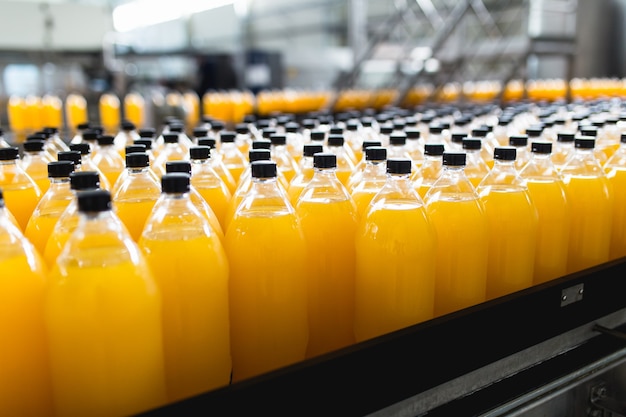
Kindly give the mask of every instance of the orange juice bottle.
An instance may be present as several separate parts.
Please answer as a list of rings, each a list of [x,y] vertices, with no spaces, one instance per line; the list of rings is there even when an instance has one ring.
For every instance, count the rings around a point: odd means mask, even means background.
[[[407,138],[406,144],[407,146],[407,151],[416,168],[420,168],[424,160],[424,151],[423,144],[421,140],[421,133],[417,128],[405,127],[404,132]]]
[[[124,155],[131,153],[145,153],[148,157],[148,164],[147,169],[148,173],[155,181],[158,184],[160,180],[157,176],[152,170],[150,166],[150,157],[146,150],[146,145],[140,144],[134,144],[125,147]],[[117,181],[110,190],[113,197],[121,185],[129,175],[129,170],[127,166],[118,177]]]
[[[45,152],[44,147],[45,141],[38,139],[34,139],[32,140],[27,140],[23,145],[24,152],[20,162],[23,169],[35,182],[40,189],[43,195],[47,190],[50,184],[48,177],[48,163],[54,160]]]
[[[328,152],[334,153],[337,158],[337,165],[336,174],[341,183],[346,187],[348,187],[350,177],[355,170],[355,164],[352,159],[347,153],[344,138],[342,134],[329,134],[327,140]]]
[[[426,143],[424,146],[424,152],[425,158],[420,170],[415,170],[412,174],[412,180],[414,183],[414,187],[423,200],[430,188],[440,176],[443,170],[442,168],[443,156],[445,146],[440,143]]]
[[[126,169],[127,175],[122,182],[117,187],[112,197],[114,204],[114,211],[126,227],[130,235],[136,243],[138,242],[146,222],[153,208],[161,193],[161,188],[154,176],[149,173],[149,160],[148,155],[144,152],[134,152],[126,154]]]
[[[536,248],[538,215],[525,183],[520,177],[515,167],[516,149],[512,147],[496,147],[494,151],[494,166],[476,189],[484,206],[489,224],[489,248],[487,282],[487,297],[490,299],[505,295],[531,286],[533,282],[534,261]]]
[[[466,152],[466,157],[465,174],[475,188],[485,177],[489,173],[490,169],[486,162],[483,159],[481,154],[482,142],[480,139],[471,137],[466,137],[462,139],[462,151]]]
[[[191,184],[200,194],[209,205],[215,214],[220,224],[222,230],[226,230],[226,215],[229,203],[232,197],[228,187],[211,166],[210,161],[211,154],[209,146],[195,146],[190,148],[190,157],[192,169]]]
[[[18,137],[26,135],[29,130],[29,126],[26,103],[24,98],[17,95],[10,95],[7,106],[7,114],[10,128]]]
[[[621,134],[621,145],[605,163],[604,168],[608,178],[612,185],[614,195],[613,214],[613,223],[611,236],[610,259],[616,259],[620,257],[626,256],[626,157],[626,134]]]
[[[307,247],[308,280],[308,310],[309,338],[307,348],[307,357],[312,357],[354,344],[354,303],[355,251],[354,242],[357,220],[357,212],[356,207],[347,190],[337,178],[335,173],[337,161],[336,155],[327,153],[316,153],[314,157],[314,174],[311,180],[302,191],[295,208],[302,227]]]
[[[78,151],[67,151],[61,152],[57,155],[57,161],[67,161],[71,162],[74,166],[74,170],[80,171],[82,166],[82,154]]]
[[[163,176],[161,182],[163,191],[146,223],[139,243],[161,291],[163,304],[163,319],[162,324],[166,382],[169,401],[175,401],[229,384],[231,368],[229,324],[228,261],[220,239],[215,233],[208,222],[190,201],[190,176],[182,173],[171,173]]]
[[[434,311],[436,316],[445,314],[483,302],[486,298],[487,266],[489,241],[487,216],[474,187],[464,173],[466,155],[462,153],[444,153],[443,158],[443,170],[441,175],[433,184],[426,195],[425,202],[428,216],[435,228],[437,235],[435,299]]]
[[[205,137],[203,138],[198,138],[197,143],[200,146],[209,146],[211,149],[211,165],[215,172],[217,173],[227,186],[232,195],[238,187],[238,185],[233,176],[223,162],[220,154],[216,147],[216,138]]]
[[[363,174],[363,170],[365,169],[367,161],[366,160],[366,149],[372,146],[376,146],[380,147],[383,144],[379,141],[371,141],[367,140],[362,142],[361,157],[355,166],[354,170],[350,176],[348,182],[348,190],[351,191],[357,183],[359,183],[361,179]]]
[[[366,165],[361,178],[359,182],[354,185],[351,192],[351,196],[357,207],[357,212],[360,218],[366,215],[369,204],[376,194],[380,191],[387,181],[386,165],[387,155],[387,149],[379,146],[372,146],[365,149]]]
[[[78,222],[77,202],[75,196],[66,207],[58,219],[50,234],[43,252],[44,259],[50,268],[54,265],[58,256],[62,250],[70,235],[74,230]],[[76,192],[96,189],[100,188],[99,175],[97,172],[75,172],[70,173],[70,188],[76,197]]]
[[[0,269],[2,273],[0,280],[0,337],[2,341],[0,345],[0,408],[0,414],[8,416],[53,416],[52,389],[49,371],[48,349],[43,318],[43,300],[47,276],[47,269],[38,252],[7,215],[5,208],[2,190],[0,188]]]
[[[90,153],[93,159],[99,150],[98,137],[102,134],[96,129],[90,128],[84,131],[83,131],[81,143],[87,143],[90,147]]]
[[[19,161],[19,150],[16,146],[15,147],[0,148],[0,188],[3,188],[5,205],[17,220],[20,227],[21,231],[25,231],[29,219],[40,199],[43,194],[33,179],[23,170]]]
[[[60,128],[63,126],[63,109],[62,100],[58,96],[50,94],[46,94],[41,98],[42,108],[42,118],[43,126],[48,126]]]
[[[76,132],[79,125],[87,123],[88,119],[87,102],[84,96],[76,93],[71,93],[66,97],[65,104],[65,108],[66,122],[71,131]]]
[[[300,126],[297,122],[291,121],[285,124],[285,130],[287,146],[288,153],[289,153],[294,161],[295,161],[298,165],[303,156],[304,137],[300,131]]]
[[[253,139],[248,123],[238,123],[235,127],[236,137],[235,142],[240,151],[246,156],[251,147]]]
[[[570,232],[568,254],[568,265],[567,272],[572,273],[609,261],[612,224],[613,204],[614,198],[610,182],[594,154],[595,138],[582,136],[575,138],[575,154],[561,170],[566,189],[571,212],[570,221]]]
[[[93,162],[103,174],[106,179],[109,186],[113,186],[116,182],[118,177],[125,169],[125,161],[117,151],[114,144],[114,137],[110,135],[101,135],[97,137],[98,147],[98,151],[93,158]]]
[[[297,162],[292,155],[291,155],[287,146],[287,136],[284,134],[272,134],[270,137],[272,160],[276,162],[279,172],[279,176],[283,176],[286,181],[285,188],[287,188],[292,179],[299,173],[299,167]]]
[[[546,141],[535,141],[531,144],[532,155],[528,163],[520,172],[520,177],[526,181],[529,193],[538,215],[538,223],[534,270],[534,283],[537,284],[566,275],[567,271],[567,258],[570,218],[570,212],[564,184],[553,163],[550,156],[553,143]]]
[[[44,127],[43,131],[48,137],[48,143],[51,148],[53,153],[57,153],[63,151],[68,151],[69,147],[62,138],[59,132],[59,127]]]
[[[100,122],[103,126],[106,133],[112,135],[116,132],[120,123],[121,114],[120,101],[118,97],[113,93],[105,93],[100,96],[98,106],[99,104],[99,110]]]
[[[98,166],[94,162],[92,157],[91,146],[88,142],[82,142],[77,144],[70,144],[70,150],[75,151],[80,153],[80,161],[79,165],[75,165],[75,170],[80,172],[87,171],[94,171],[98,173],[100,177],[100,188],[105,189],[111,191],[111,186],[106,178]]]
[[[161,299],[159,290],[142,253],[130,237],[119,219],[112,213],[110,193],[106,189],[78,192],[77,199],[79,221],[50,274],[45,303],[45,320],[50,349],[50,358],[55,410],[56,415],[86,415],[97,416],[130,415],[163,405],[167,402],[161,322]]]
[[[116,133],[114,137],[114,144],[116,148],[122,157],[126,156],[125,155],[124,151],[126,147],[133,145],[135,140],[140,139],[137,129],[135,124],[127,120],[123,120],[121,124],[120,128]]]
[[[137,139],[132,143],[135,145],[142,145],[144,148],[149,157],[150,171],[158,181],[158,177],[154,171],[152,167],[154,163],[155,159],[155,155],[152,148],[154,143],[151,139],[145,138],[139,138],[141,139]]]
[[[298,199],[304,188],[310,181],[313,176],[314,170],[314,154],[323,152],[323,146],[319,144],[308,143],[303,145],[303,156],[299,164],[299,172],[291,181],[288,186],[287,191],[288,197],[292,205],[296,204]]]
[[[144,121],[145,100],[141,94],[137,92],[130,92],[125,95],[123,105],[125,118],[136,126],[142,126]]]
[[[153,170],[159,179],[165,174],[165,166],[167,162],[171,161],[188,160],[188,150],[180,143],[180,139],[178,133],[166,133],[162,135],[163,137],[164,145],[158,156],[156,158],[153,165]]]
[[[521,171],[531,158],[529,139],[528,135],[511,135],[509,138],[509,145],[516,149],[516,156],[514,164],[515,168],[519,171]]]
[[[569,160],[574,154],[575,150],[574,141],[575,137],[575,133],[565,132],[557,132],[557,139],[554,145],[553,153],[552,151],[551,155],[551,159],[556,169],[560,172],[563,167]]]
[[[248,161],[246,157],[240,150],[235,141],[237,133],[229,131],[222,131],[220,134],[221,145],[219,152],[223,163],[237,184],[241,175],[241,174],[245,169],[248,164]]]
[[[496,146],[500,146],[494,134],[491,133],[492,140],[489,139],[490,131],[483,126],[471,130],[471,136],[475,138],[479,138],[483,143],[481,147],[481,154],[483,159],[491,169],[494,165],[493,152]]]
[[[50,185],[49,189],[45,192],[30,218],[24,234],[36,248],[39,254],[43,255],[47,241],[56,223],[63,212],[73,198],[73,194],[70,188],[70,175],[74,170],[74,164],[69,161],[53,161],[48,164],[48,173]]]
[[[355,335],[358,342],[403,328],[432,318],[434,313],[437,241],[435,229],[428,217],[422,200],[413,188],[410,177],[413,162],[409,159],[387,159],[388,180],[372,201],[365,215],[360,218],[356,234]]]
[[[238,208],[227,230],[225,242],[225,247],[230,266],[229,289],[230,293],[231,351],[233,363],[232,382],[238,381],[298,362],[305,359],[308,340],[307,294],[307,272],[306,241],[298,218],[284,191],[277,184],[277,167],[274,161],[254,161],[252,165],[252,187]]]
[[[32,132],[33,131],[37,131],[43,128],[43,109],[41,99],[41,97],[31,94],[30,94],[25,97],[26,113],[27,129]]]
[[[185,132],[185,126],[184,122],[176,120],[172,122],[168,125],[169,131],[166,133],[174,133],[178,134],[179,138],[179,142],[184,149],[188,152],[189,147],[193,146],[194,144],[189,136]]]

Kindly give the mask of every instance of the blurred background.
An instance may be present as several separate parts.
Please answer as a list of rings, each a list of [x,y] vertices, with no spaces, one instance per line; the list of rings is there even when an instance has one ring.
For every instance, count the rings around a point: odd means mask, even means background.
[[[168,115],[184,118],[191,127],[204,115],[236,124],[247,114],[298,113],[393,106],[415,106],[434,101],[495,100],[530,98],[549,100],[607,94],[621,94],[626,65],[625,30],[626,0],[165,0],[0,0],[0,126],[6,131],[25,134],[47,125],[74,130],[78,124],[89,121],[114,129],[124,117],[141,126],[158,126]]]

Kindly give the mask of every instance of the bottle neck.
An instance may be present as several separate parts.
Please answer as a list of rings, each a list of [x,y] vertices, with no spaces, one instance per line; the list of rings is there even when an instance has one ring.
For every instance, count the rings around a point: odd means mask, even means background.
[[[64,186],[69,186],[70,182],[70,178],[68,177],[49,177],[50,185],[51,188],[55,187]]]

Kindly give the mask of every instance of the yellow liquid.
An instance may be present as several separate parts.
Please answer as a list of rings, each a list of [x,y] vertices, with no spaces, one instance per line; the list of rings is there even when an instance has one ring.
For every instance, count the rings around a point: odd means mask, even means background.
[[[99,109],[100,121],[105,129],[105,131],[111,133],[116,131],[120,124],[120,101],[118,97],[113,94],[105,93],[99,98]],[[115,182],[111,182],[112,185]]]
[[[47,241],[43,255],[45,261],[49,268],[52,268],[55,264],[56,260],[58,256],[61,252],[69,237],[71,233],[75,228],[77,224],[74,224],[71,230],[61,232],[57,232],[54,228]]]
[[[611,185],[607,178],[575,177],[566,178],[566,189],[571,211],[570,224],[570,233],[568,253],[568,273],[575,272],[609,261],[612,224],[613,204],[613,196],[610,189]]]
[[[435,231],[422,206],[416,204],[412,206],[399,205],[374,208],[360,221],[356,237],[356,270],[355,335],[358,342],[403,328],[432,318],[434,313],[436,266],[435,262],[437,247]]]
[[[140,245],[161,291],[163,303],[163,327],[166,379],[169,400],[174,401],[227,385],[230,381],[231,364],[230,351],[228,289],[228,262],[221,243],[217,237],[201,236],[182,240],[164,236],[158,236],[158,240],[152,236],[140,240]]]
[[[567,274],[567,253],[569,242],[569,223],[570,211],[564,187],[562,183],[554,181],[546,181],[528,180],[527,185],[533,204],[537,210],[538,218],[537,237],[534,268],[534,284],[542,283]]]
[[[74,132],[79,124],[84,123],[88,121],[87,102],[85,98],[81,95],[75,94],[69,94],[66,99],[65,106],[66,110],[67,124]]]
[[[50,184],[50,181],[48,177],[42,178],[44,177],[40,177],[38,178],[33,178],[33,179],[39,188],[41,192],[42,197],[43,196],[49,188]]]
[[[307,350],[307,358],[326,353],[355,343],[353,328],[354,324],[354,297],[355,253],[354,240],[357,220],[356,209],[351,199],[331,201],[327,199],[304,199],[297,204],[297,211],[307,244],[308,267],[309,271],[308,294],[309,340]]]
[[[157,200],[149,199],[125,199],[121,201],[114,202],[114,208],[116,213],[127,229],[129,233],[135,242],[138,242],[143,231],[145,223],[151,212]]]
[[[97,258],[101,249],[93,249],[86,257],[82,268],[71,262],[62,270],[57,266],[52,270],[45,306],[45,316],[49,342],[55,407],[57,416],[124,416],[160,406],[167,402],[165,386],[161,323],[161,304],[160,295],[146,268],[140,268],[128,261],[102,267],[96,262],[88,261],[92,257]]]
[[[235,216],[226,233],[225,246],[230,266],[230,297],[231,349],[233,364],[233,382],[264,373],[305,359],[308,337],[307,308],[307,283],[306,244],[295,214],[268,216],[261,213],[253,216]]]
[[[537,213],[526,192],[522,191],[514,191],[510,192],[493,189],[486,195],[481,197],[489,223],[489,244],[487,286],[487,298],[490,299],[502,296],[531,286],[533,282],[533,275],[537,228]]]
[[[48,349],[43,319],[43,300],[46,275],[44,264],[38,255],[26,255],[22,252],[16,253],[0,253],[0,336],[0,411],[1,416],[29,416],[36,417],[53,415],[52,390],[49,369]],[[19,247],[19,242],[13,242]]]
[[[303,170],[300,174],[296,175],[290,182],[287,188],[287,195],[294,208],[304,188],[310,181],[313,176],[314,172],[314,168],[308,168]]]
[[[613,186],[614,194],[612,229],[610,251],[610,259],[615,259],[626,256],[626,169],[621,168],[609,172],[608,177]]]
[[[437,262],[435,293],[435,316],[441,315],[484,302],[486,297],[487,262],[489,239],[487,217],[479,201],[475,200],[439,200],[427,204],[427,213],[436,230],[438,245],[436,258]]]
[[[3,191],[4,198],[6,207],[13,215],[17,221],[22,232],[25,231],[29,220],[41,197],[41,192],[34,182],[26,184],[21,184],[16,186],[1,184],[0,182],[0,187]]]
[[[231,197],[227,188],[215,187],[200,188],[194,185],[194,186],[198,192],[210,206],[214,213],[221,227],[221,231],[226,230],[226,215]],[[192,184],[193,182],[193,176],[192,178]]]
[[[25,235],[41,255],[44,254],[47,242],[58,220],[61,213],[56,213],[50,212],[36,217],[32,217],[28,224]]]

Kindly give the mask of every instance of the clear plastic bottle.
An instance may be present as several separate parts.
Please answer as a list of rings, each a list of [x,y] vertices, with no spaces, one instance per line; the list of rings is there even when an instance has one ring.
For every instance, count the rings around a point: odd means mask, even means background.
[[[48,138],[46,142],[46,146],[50,148],[53,154],[64,151],[68,151],[69,149],[68,145],[64,141],[61,137],[59,131],[58,127],[44,127],[43,131],[47,136]]]
[[[162,135],[163,139],[163,147],[156,159],[153,165],[153,170],[159,179],[166,173],[165,167],[167,162],[171,161],[188,160],[188,149],[183,146],[180,142],[179,135],[178,133],[165,133]]]
[[[355,183],[351,190],[351,196],[357,207],[357,212],[360,217],[364,216],[372,199],[383,187],[387,181],[386,163],[387,159],[387,148],[379,146],[372,146],[365,149],[366,163],[363,173],[358,182]]]
[[[29,220],[24,234],[35,247],[40,255],[44,254],[45,248],[48,240],[59,218],[74,197],[70,187],[70,175],[74,170],[74,164],[69,161],[53,161],[48,164],[48,174],[50,186],[39,202]]]
[[[236,136],[235,143],[242,154],[247,155],[248,151],[250,150],[253,139],[253,136],[250,132],[250,126],[246,123],[238,123],[235,127]]]
[[[483,159],[490,169],[492,168],[494,164],[493,153],[496,146],[499,146],[499,143],[496,145],[497,140],[493,134],[492,135],[493,140],[491,142],[488,137],[490,132],[485,127],[479,127],[471,130],[471,136],[479,139],[483,142],[481,148],[481,154]]]
[[[19,150],[16,146],[15,147],[0,148],[0,187],[3,191],[5,205],[18,222],[21,232],[25,231],[29,219],[42,196],[42,192],[32,178],[25,172],[20,163]]]
[[[303,156],[304,137],[300,131],[300,125],[296,122],[292,121],[285,124],[285,132],[288,152],[293,160],[297,163],[298,165]]]
[[[362,149],[363,139],[362,135],[360,133],[361,124],[357,119],[347,120],[344,133],[344,139],[347,145],[350,149],[354,157],[354,162],[357,163],[364,157]]]
[[[375,141],[363,141],[361,153],[362,153],[362,157],[355,166],[354,170],[350,176],[348,182],[348,190],[351,191],[355,184],[359,182],[362,176],[363,171],[366,165],[366,148],[373,146],[382,146],[382,143],[377,140]]]
[[[327,148],[328,152],[335,154],[337,158],[337,165],[336,174],[341,183],[348,188],[350,175],[355,171],[355,165],[353,161],[346,151],[347,147],[346,147],[343,135],[335,134],[329,134],[327,140]]]
[[[308,143],[303,146],[303,157],[300,162],[299,167],[299,172],[288,185],[287,192],[291,204],[295,206],[304,188],[310,181],[313,176],[314,170],[314,154],[323,152],[323,146],[320,144]]]
[[[526,165],[531,158],[529,138],[527,135],[511,135],[509,138],[509,146],[515,147],[516,151],[515,167],[519,172]],[[537,139],[533,139],[533,141],[537,141]]]
[[[125,148],[128,146],[133,145],[135,140],[140,139],[140,137],[137,131],[136,125],[132,122],[128,120],[123,120],[121,123],[120,130],[116,134],[114,138],[114,144],[116,148],[122,157],[125,157]]]
[[[23,145],[24,152],[20,161],[20,163],[24,171],[33,179],[40,189],[43,195],[46,192],[50,184],[48,177],[48,173],[47,169],[48,163],[54,160],[45,152],[44,147],[45,141],[38,139],[26,140]]]
[[[462,140],[462,151],[466,153],[465,174],[475,188],[479,186],[478,185],[490,171],[489,167],[482,157],[481,149],[482,147],[482,140],[471,137],[467,137]]]
[[[570,230],[568,254],[568,273],[576,272],[608,261],[610,256],[610,247],[614,198],[611,184],[598,160],[594,154],[595,138],[585,136],[577,136],[575,140],[575,153],[561,170],[570,206]]]
[[[574,154],[575,150],[574,142],[575,134],[570,132],[557,132],[557,139],[554,145],[553,153],[552,151],[551,155],[551,159],[556,169],[560,172],[565,165]]]
[[[231,131],[222,131],[220,135],[221,141],[221,146],[219,152],[223,163],[234,179],[235,183],[238,183],[242,172],[244,171],[248,164],[248,161],[246,157],[240,150],[235,141],[237,134]]]
[[[234,194],[238,186],[237,182],[235,181],[233,176],[223,162],[221,154],[217,151],[216,146],[216,139],[208,137],[204,137],[202,138],[197,138],[198,146],[209,146],[211,149],[211,166],[224,182],[227,186],[232,195]]]
[[[114,211],[123,223],[134,241],[138,242],[147,219],[161,194],[161,190],[160,185],[155,178],[150,172],[149,165],[149,156],[144,152],[132,152],[125,155],[126,167],[126,174],[122,180],[122,183],[118,182],[112,197],[114,202]]]
[[[622,133],[620,139],[621,143],[620,146],[607,161],[603,167],[609,180],[612,185],[614,198],[610,253],[610,259],[615,259],[626,256],[626,133]]]
[[[113,186],[117,180],[118,176],[125,170],[125,162],[121,155],[117,151],[114,144],[114,137],[110,135],[100,135],[97,140],[98,144],[98,151],[93,158],[94,163],[106,178],[109,186]]]
[[[100,135],[98,130],[92,126],[92,127],[84,131],[82,135],[82,142],[80,143],[85,143],[89,144],[92,158],[94,158],[97,154],[99,150],[99,146],[97,140]]]
[[[407,138],[406,145],[407,143],[407,151],[417,170],[423,164],[424,158],[424,154],[423,145],[420,132],[417,128],[405,127],[404,132]]]
[[[220,239],[206,219],[190,200],[190,176],[183,173],[168,173],[161,178],[162,193],[146,223],[143,233],[138,243],[144,254],[161,292],[163,305],[163,342],[165,361],[165,374],[169,401],[176,401],[227,385],[230,381],[231,366],[229,329],[228,260]]]
[[[354,344],[354,274],[355,250],[354,243],[357,220],[356,205],[345,187],[336,177],[337,158],[335,154],[327,153],[316,153],[314,157],[314,173],[312,179],[304,188],[295,207],[304,235],[307,246],[308,284],[308,312],[309,334],[307,349],[307,357],[312,357]]]
[[[79,123],[76,127],[76,131],[70,141],[70,145],[75,144],[82,143],[83,141],[83,133],[90,128],[90,124],[87,122],[83,122],[85,123]]]
[[[414,187],[422,199],[423,199],[430,188],[439,177],[442,171],[443,154],[445,149],[444,145],[440,143],[426,143],[424,152],[425,158],[423,163],[420,169],[413,172],[412,179],[414,183]]]
[[[561,177],[551,159],[552,143],[547,141],[534,141],[531,145],[531,158],[528,163],[520,172],[520,177],[525,180],[533,203],[537,211],[538,217],[537,239],[535,255],[534,272],[534,284],[539,284],[566,275],[567,271],[567,258],[570,218],[570,211],[564,184]]]
[[[112,211],[110,194],[106,189],[78,192],[77,201],[79,220],[50,274],[45,303],[45,320],[50,349],[50,358],[55,410],[56,415],[86,415],[97,416],[130,415],[164,405],[167,401],[162,338],[161,295],[144,256],[119,219]]]
[[[177,134],[179,138],[178,142],[179,142],[182,147],[188,152],[189,147],[194,145],[191,139],[185,132],[185,126],[184,122],[180,121],[175,121],[169,124],[169,132],[167,133]]]
[[[286,195],[277,183],[277,167],[274,161],[254,161],[252,165],[252,187],[238,208],[227,230],[225,242],[225,247],[230,266],[230,287],[231,348],[233,364],[232,382],[238,381],[305,360],[308,338],[307,295],[308,269],[305,239],[299,220]]]
[[[272,159],[277,165],[279,173],[279,177],[281,176],[285,179],[284,188],[288,188],[290,182],[299,172],[299,167],[296,161],[289,152],[287,145],[287,136],[284,134],[272,134],[270,138],[271,144],[270,150],[272,154]]]
[[[97,172],[100,176],[100,188],[105,189],[111,191],[111,186],[108,182],[107,178],[93,161],[91,150],[91,146],[87,142],[82,142],[77,144],[70,144],[70,151],[76,151],[80,153],[80,162],[79,166],[75,166],[75,171],[93,171]]]
[[[356,233],[355,334],[357,341],[367,340],[432,318],[434,313],[437,241],[436,231],[427,214],[422,200],[414,189],[410,177],[413,162],[409,159],[387,159],[388,180],[382,189],[373,199],[365,216],[360,219]]]
[[[496,147],[494,151],[494,166],[479,185],[477,191],[483,204],[489,223],[489,248],[487,280],[487,299],[493,299],[529,287],[533,284],[534,263],[536,250],[538,219],[537,210],[533,204],[525,182],[519,175],[515,166],[516,148],[510,147]]]
[[[464,173],[466,153],[443,153],[443,173],[432,186],[426,195],[425,201],[427,214],[435,229],[437,236],[435,302],[434,307],[436,316],[450,313],[485,301],[486,295],[487,270],[489,239],[486,213],[475,189]]]

